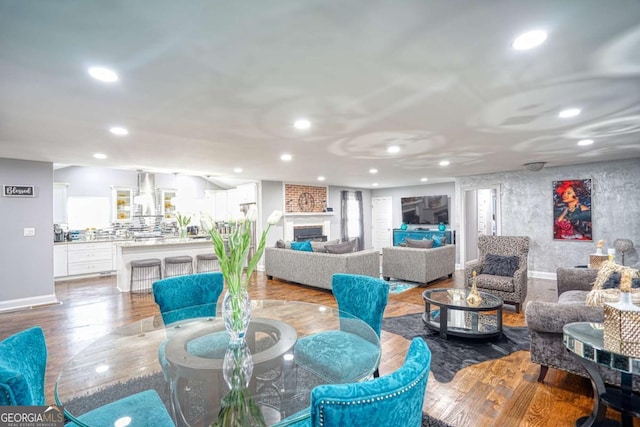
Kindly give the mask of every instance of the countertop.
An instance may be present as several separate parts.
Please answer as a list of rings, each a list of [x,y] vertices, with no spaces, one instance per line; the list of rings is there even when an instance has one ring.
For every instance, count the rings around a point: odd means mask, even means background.
[[[101,243],[112,242],[117,243],[122,246],[140,246],[163,245],[181,244],[203,242],[210,242],[211,239],[209,235],[204,236],[190,236],[185,239],[174,237],[141,239],[137,240],[135,239],[113,238],[103,238],[91,240],[78,240],[58,242],[54,242],[54,245],[70,245],[88,243]]]

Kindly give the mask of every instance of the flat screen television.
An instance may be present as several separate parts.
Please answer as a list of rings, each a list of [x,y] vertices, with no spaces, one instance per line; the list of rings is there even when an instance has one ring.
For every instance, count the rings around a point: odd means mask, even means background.
[[[437,225],[441,222],[449,226],[449,199],[447,195],[437,195],[435,196],[409,197],[401,197],[402,219],[403,223],[408,224],[433,225]]]

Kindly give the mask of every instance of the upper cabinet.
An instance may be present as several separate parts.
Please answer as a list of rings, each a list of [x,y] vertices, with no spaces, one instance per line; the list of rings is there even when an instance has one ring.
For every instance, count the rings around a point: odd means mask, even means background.
[[[131,221],[133,213],[133,199],[134,189],[131,187],[118,187],[114,186],[112,189],[112,220],[115,222],[124,222]]]
[[[68,224],[68,190],[69,184],[65,183],[57,182],[53,182],[53,222],[56,224]]]
[[[176,207],[174,203],[177,192],[175,189],[158,189],[158,194],[159,212],[162,216],[165,221],[176,220]]]

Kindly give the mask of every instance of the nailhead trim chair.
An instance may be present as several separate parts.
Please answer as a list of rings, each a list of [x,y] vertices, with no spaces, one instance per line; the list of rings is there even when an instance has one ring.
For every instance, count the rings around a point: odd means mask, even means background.
[[[368,354],[372,358],[376,353],[375,344],[362,337],[350,332],[348,318],[341,322],[341,329],[336,331],[328,331],[300,338],[294,348],[294,352],[296,363],[331,383],[343,383],[352,381],[353,372],[359,371],[356,366],[369,365],[375,361],[364,359]],[[380,337],[383,314],[388,301],[389,285],[381,279],[372,277],[348,274],[333,274],[332,279],[332,289],[340,310],[350,314],[366,322],[376,333]],[[377,368],[373,377],[379,376]]]
[[[310,398],[311,402],[310,407],[281,421],[278,425],[301,427],[311,426],[334,427],[364,426],[387,427],[420,427],[422,419],[422,408],[430,369],[431,353],[423,338],[417,337],[412,340],[403,365],[393,373],[370,381],[346,384],[317,386],[312,390]]]
[[[44,385],[47,351],[44,333],[40,327],[32,327],[9,337],[0,342],[0,406],[41,406],[45,404],[44,391]],[[148,390],[121,399],[77,417],[79,422],[90,426],[107,425],[112,425],[124,415],[131,417],[131,425],[146,427],[174,427],[174,423],[157,393],[153,390]],[[77,426],[74,422],[65,426]]]

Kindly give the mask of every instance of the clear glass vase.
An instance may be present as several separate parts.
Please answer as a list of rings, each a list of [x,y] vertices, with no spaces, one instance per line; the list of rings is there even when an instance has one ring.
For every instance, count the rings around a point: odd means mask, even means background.
[[[225,326],[230,338],[230,346],[241,344],[244,339],[251,317],[251,301],[247,291],[240,291],[236,293],[225,292],[222,304],[222,314]]]

